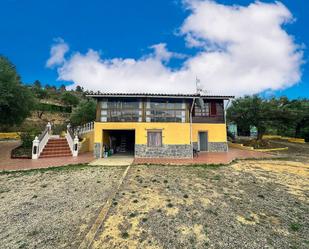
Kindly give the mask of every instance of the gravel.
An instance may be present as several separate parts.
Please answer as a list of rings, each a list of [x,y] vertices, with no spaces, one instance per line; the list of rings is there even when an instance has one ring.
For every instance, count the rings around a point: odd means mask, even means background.
[[[93,167],[74,167],[70,168],[61,168],[64,170],[48,170],[40,171],[36,170],[17,173],[5,173],[0,175],[0,248],[77,248],[79,244],[86,234],[112,189],[118,182],[124,169],[115,167],[111,168]]]

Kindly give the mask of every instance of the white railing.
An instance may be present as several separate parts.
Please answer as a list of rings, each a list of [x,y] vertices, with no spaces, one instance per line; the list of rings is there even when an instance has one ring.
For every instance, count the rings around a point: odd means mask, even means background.
[[[74,133],[72,129],[71,130],[71,126],[69,123],[67,126],[67,131],[66,136],[65,136],[71,151],[73,156],[75,157],[78,156],[78,144],[79,140],[77,135],[74,136]]]
[[[79,135],[92,131],[94,128],[94,122],[91,122],[87,123],[83,125],[77,127],[76,129],[76,133]]]
[[[32,159],[38,159],[40,155],[48,141],[50,137],[51,133],[51,124],[48,122],[45,129],[39,137],[37,135],[33,141],[32,150]]]

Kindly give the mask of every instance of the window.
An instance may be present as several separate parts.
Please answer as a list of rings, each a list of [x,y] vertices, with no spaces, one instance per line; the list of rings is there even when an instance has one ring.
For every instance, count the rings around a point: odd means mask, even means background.
[[[155,99],[148,102],[147,101],[146,112],[146,121],[149,122],[185,122],[186,114],[186,104],[181,100],[177,100],[179,101],[171,100]]]
[[[140,101],[137,99],[130,100],[128,99],[107,99],[109,100],[102,101],[101,112],[101,121],[104,122],[138,122],[142,120],[142,115]]]
[[[207,102],[205,102],[203,108],[201,108],[196,102],[195,105],[195,114],[194,116],[204,117],[208,117],[209,115],[209,103]]]
[[[162,145],[162,132],[160,131],[148,131],[147,134],[147,146],[150,147],[161,147]]]

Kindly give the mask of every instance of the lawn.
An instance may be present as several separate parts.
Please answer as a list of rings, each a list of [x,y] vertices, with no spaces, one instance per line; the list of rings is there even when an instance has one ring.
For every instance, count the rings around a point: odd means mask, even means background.
[[[182,166],[132,166],[119,190],[113,199],[106,219],[94,238],[91,248],[243,248],[308,248],[309,220],[309,185],[309,164],[302,162],[292,162],[284,160],[244,160],[228,166],[196,167]],[[6,248],[77,248],[89,230],[102,207],[120,179],[126,167],[89,167],[85,166],[53,170],[35,171],[4,174],[0,174],[0,218],[1,222],[0,233],[1,247]]]

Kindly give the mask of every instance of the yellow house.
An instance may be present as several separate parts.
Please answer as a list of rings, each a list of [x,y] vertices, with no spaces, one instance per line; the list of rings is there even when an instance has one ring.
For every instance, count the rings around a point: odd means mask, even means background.
[[[148,157],[152,158],[159,157],[184,158],[189,158],[193,156],[193,149],[200,151],[221,152],[228,151],[225,116],[225,102],[234,96],[221,96],[194,94],[151,94],[99,93],[91,93],[86,96],[97,99],[97,104],[96,121],[94,125],[94,156],[97,158],[103,157],[107,153],[130,153],[137,157]]]

